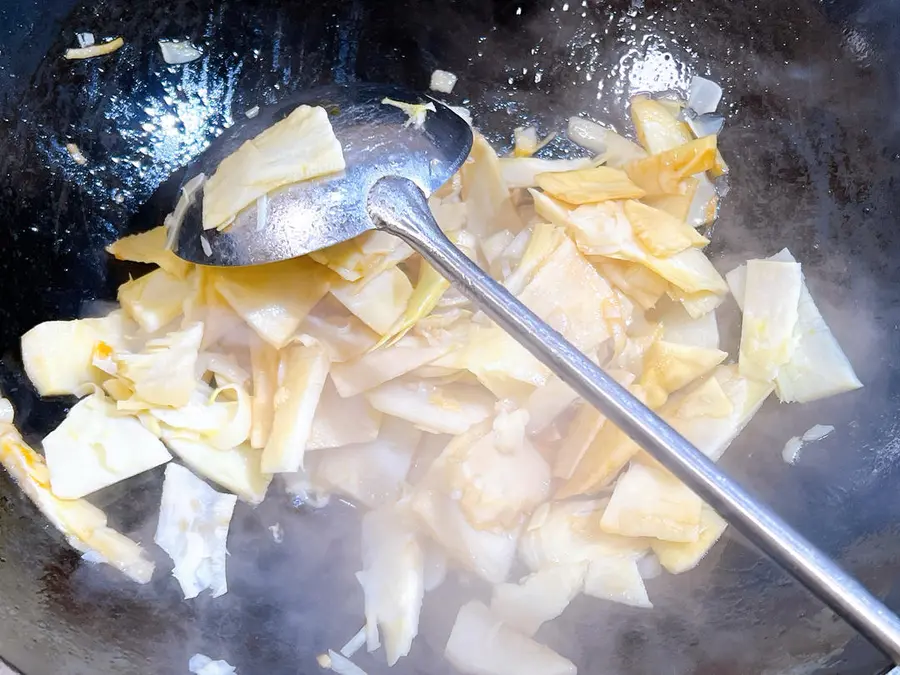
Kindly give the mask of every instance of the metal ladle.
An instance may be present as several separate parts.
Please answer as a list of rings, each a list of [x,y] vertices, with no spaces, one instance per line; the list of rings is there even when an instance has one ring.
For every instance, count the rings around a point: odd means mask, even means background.
[[[244,210],[226,232],[202,232],[200,208],[191,208],[174,236],[176,254],[200,265],[239,266],[286,260],[330,246],[376,228],[400,237],[554,373],[678,477],[731,524],[895,662],[900,664],[900,619],[850,575],[725,474],[713,462],[478,267],[446,238],[432,216],[425,198],[447,181],[464,163],[474,140],[469,125],[448,107],[436,101],[422,128],[406,124],[406,113],[381,102],[385,98],[418,104],[431,99],[397,86],[360,84],[331,87],[305,92],[240,124],[218,139],[187,171],[188,179],[202,172],[210,176],[223,158],[301,104],[320,105],[330,113],[332,127],[343,149],[347,169],[338,174],[289,186],[271,193],[263,219],[254,206]]]

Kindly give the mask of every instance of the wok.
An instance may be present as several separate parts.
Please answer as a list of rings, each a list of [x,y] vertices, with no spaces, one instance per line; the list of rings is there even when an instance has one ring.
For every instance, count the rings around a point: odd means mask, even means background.
[[[714,260],[723,272],[737,262],[788,246],[802,262],[811,290],[867,388],[813,405],[765,407],[721,462],[727,470],[897,609],[900,498],[892,487],[900,462],[900,418],[897,414],[900,293],[894,220],[899,212],[900,144],[897,35],[900,7],[885,0],[858,2],[640,2],[332,1],[161,0],[157,2],[34,0],[0,8],[0,379],[0,389],[14,400],[25,436],[35,441],[62,418],[71,400],[39,401],[21,371],[17,336],[40,321],[97,312],[135,268],[110,262],[102,248],[121,234],[158,224],[173,202],[147,199],[168,176],[173,200],[179,168],[248,108],[278,101],[286,92],[334,81],[392,81],[423,89],[436,66],[461,75],[451,102],[467,102],[491,141],[508,147],[512,128],[528,121],[546,132],[563,128],[567,116],[582,113],[625,129],[624,100],[640,90],[684,89],[694,71],[723,84],[728,122],[720,143],[733,171],[713,237]],[[0,656],[26,674],[181,673],[195,651],[228,660],[242,673],[317,673],[315,655],[344,643],[361,624],[362,595],[351,574],[358,568],[358,524],[346,504],[315,512],[294,508],[277,492],[256,510],[240,505],[231,528],[228,595],[185,602],[160,556],[154,582],[138,587],[108,568],[87,566],[55,533],[4,473],[0,476]],[[887,660],[736,535],[730,534],[695,571],[647,582],[655,610],[637,610],[579,598],[540,638],[578,664],[582,673],[804,673],[868,675],[888,669]],[[146,543],[152,539],[162,476],[152,472],[94,496],[118,529]],[[426,600],[421,636],[397,673],[451,673],[440,656],[465,579],[449,581]],[[128,44],[114,56],[77,64],[60,59],[78,31],[124,36]],[[837,432],[806,450],[793,468],[782,463],[783,442],[817,423],[834,424]],[[155,41],[184,36],[204,47],[204,59],[186,66],[167,67]],[[74,141],[91,161],[79,167],[64,148]],[[546,150],[557,157],[577,151],[562,138]],[[386,669],[377,657],[358,661],[371,673]],[[278,521],[284,529],[284,543],[275,544],[268,529]]]

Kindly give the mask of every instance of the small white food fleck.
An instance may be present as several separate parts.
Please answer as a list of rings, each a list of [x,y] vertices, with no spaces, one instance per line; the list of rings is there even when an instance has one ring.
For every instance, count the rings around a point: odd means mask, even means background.
[[[95,44],[95,38],[93,33],[87,32],[76,33],[76,38],[78,42],[80,48],[90,47]]]
[[[283,529],[279,522],[273,525],[268,527],[273,539],[276,544],[279,544],[283,542]]]
[[[179,582],[186,598],[196,597],[202,590],[211,589],[213,598],[227,593],[226,568],[226,539],[237,496],[219,493],[182,466],[170,463],[166,470],[158,526],[154,540],[174,561],[173,574]]]
[[[431,76],[430,87],[432,90],[447,94],[451,93],[458,79],[456,75],[450,72],[438,69],[433,72]]]
[[[330,669],[332,664],[331,663],[331,657],[327,654],[319,654],[316,659],[319,666],[324,669]]]
[[[810,428],[800,436],[795,436],[789,439],[785,445],[782,452],[782,456],[785,462],[791,464],[795,463],[801,449],[805,444],[823,439],[835,430],[834,426],[817,424]]]
[[[196,675],[232,675],[236,673],[236,669],[224,660],[213,660],[209,657],[203,654],[198,653],[191,657],[188,666],[190,672]]]
[[[806,431],[802,436],[802,440],[805,442],[811,442],[823,439],[835,430],[835,427],[831,425],[821,425],[817,424]]]
[[[75,163],[79,165],[83,165],[87,164],[88,160],[82,152],[78,145],[74,143],[68,143],[65,147],[71,157]]]
[[[259,106],[254,106],[245,112],[245,116],[249,119],[255,118],[258,114],[260,110]]]
[[[158,43],[164,60],[167,64],[174,65],[179,65],[191,62],[198,59],[202,56],[202,52],[190,42],[186,40],[160,40]]]
[[[211,246],[209,242],[205,236],[201,234],[200,237],[201,247],[204,253],[208,257],[212,257],[212,250]]]
[[[782,457],[785,462],[789,464],[794,464],[804,443],[801,438],[794,436],[787,441],[782,451]]]

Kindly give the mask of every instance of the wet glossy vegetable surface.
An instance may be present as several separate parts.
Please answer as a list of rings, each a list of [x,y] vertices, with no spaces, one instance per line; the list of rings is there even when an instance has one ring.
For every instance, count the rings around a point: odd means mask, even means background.
[[[172,203],[141,205],[161,182],[245,111],[300,88],[331,81],[393,81],[424,89],[438,66],[460,75],[451,103],[467,101],[495,144],[510,146],[513,126],[535,122],[542,133],[563,129],[569,115],[583,113],[623,129],[624,100],[642,90],[684,89],[695,71],[724,85],[727,122],[720,142],[732,168],[730,191],[712,235],[720,269],[788,246],[803,263],[812,293],[867,388],[820,404],[780,409],[771,402],[724,458],[723,465],[882,595],[891,593],[898,552],[898,371],[896,326],[900,320],[896,230],[900,168],[896,28],[900,11],[886,2],[842,3],[622,2],[264,2],[191,1],[75,3],[61,0],[0,9],[0,353],[0,386],[18,406],[20,428],[39,437],[56,424],[69,401],[39,403],[22,379],[17,352],[17,336],[41,320],[82,316],[97,301],[109,301],[129,270],[109,263],[102,247],[124,232],[158,223]],[[109,570],[83,565],[4,475],[0,482],[0,655],[27,673],[182,673],[195,651],[230,661],[242,673],[316,673],[315,654],[341,645],[361,624],[362,595],[351,574],[358,568],[357,525],[343,505],[318,513],[291,510],[286,497],[253,510],[239,505],[230,537],[229,594],[185,603],[162,563],[153,584],[138,588]],[[647,583],[655,610],[630,610],[580,598],[546,641],[589,673],[874,673],[884,662],[871,648],[851,640],[850,631],[742,542],[733,539],[685,577]],[[150,473],[126,488],[98,495],[117,527],[149,543],[155,525],[161,476]],[[450,583],[425,602],[423,637],[397,673],[435,673],[456,606]],[[60,58],[80,30],[125,38],[126,46],[111,56],[75,63]],[[817,423],[836,425],[835,434],[805,450],[795,468],[784,465],[779,454],[786,440]],[[187,37],[204,50],[204,58],[182,67],[164,64],[156,40]],[[576,149],[559,139],[543,152],[560,157]],[[89,161],[77,166],[64,147],[75,142]],[[283,544],[275,544],[267,527],[279,521],[285,530]]]

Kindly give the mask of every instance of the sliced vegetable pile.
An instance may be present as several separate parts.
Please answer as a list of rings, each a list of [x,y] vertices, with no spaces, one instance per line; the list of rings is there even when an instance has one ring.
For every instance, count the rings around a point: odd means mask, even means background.
[[[378,231],[296,260],[244,269],[205,268],[183,262],[167,249],[164,227],[117,241],[108,249],[115,258],[157,265],[157,269],[119,288],[120,308],[105,317],[39,324],[21,338],[25,369],[41,395],[81,397],[62,424],[43,440],[43,455],[28,447],[14,427],[10,403],[0,399],[0,460],[36,505],[87,559],[113,565],[142,584],[154,569],[140,545],[107,527],[105,515],[86,500],[94,492],[167,462],[156,542],[170,557],[185,597],[226,593],[226,534],[237,499],[254,506],[263,500],[276,473],[288,491],[319,507],[336,494],[368,509],[361,526],[365,630],[339,654],[333,652],[322,662],[350,673],[347,658],[364,644],[394,664],[411,650],[425,593],[442,583],[445,564],[474,573],[494,588],[489,606],[475,597],[464,600],[446,647],[447,658],[464,673],[575,673],[575,665],[532,638],[541,625],[559,616],[578,593],[638,607],[652,607],[642,576],[655,566],[677,575],[693,568],[721,536],[726,522],[491,321],[399,240]],[[534,130],[517,130],[514,156],[503,158],[477,133],[469,161],[429,202],[439,223],[451,239],[527,305],[716,461],[774,390],[783,402],[807,402],[862,386],[809,295],[799,263],[785,250],[766,260],[752,260],[723,278],[702,251],[709,242],[699,229],[716,216],[715,178],[727,171],[714,135],[693,136],[721,125],[710,119],[718,99],[702,81],[694,88],[697,110],[670,99],[634,98],[630,108],[640,146],[583,118],[571,119],[569,137],[598,156],[593,159],[546,160],[529,156],[542,145]],[[303,107],[241,148],[206,182],[203,199],[206,228],[227,228],[240,210],[279,186],[344,168],[343,156],[323,110]],[[744,314],[737,362],[720,349],[715,310],[731,292]],[[419,105],[410,119],[420,124],[428,109]]]

